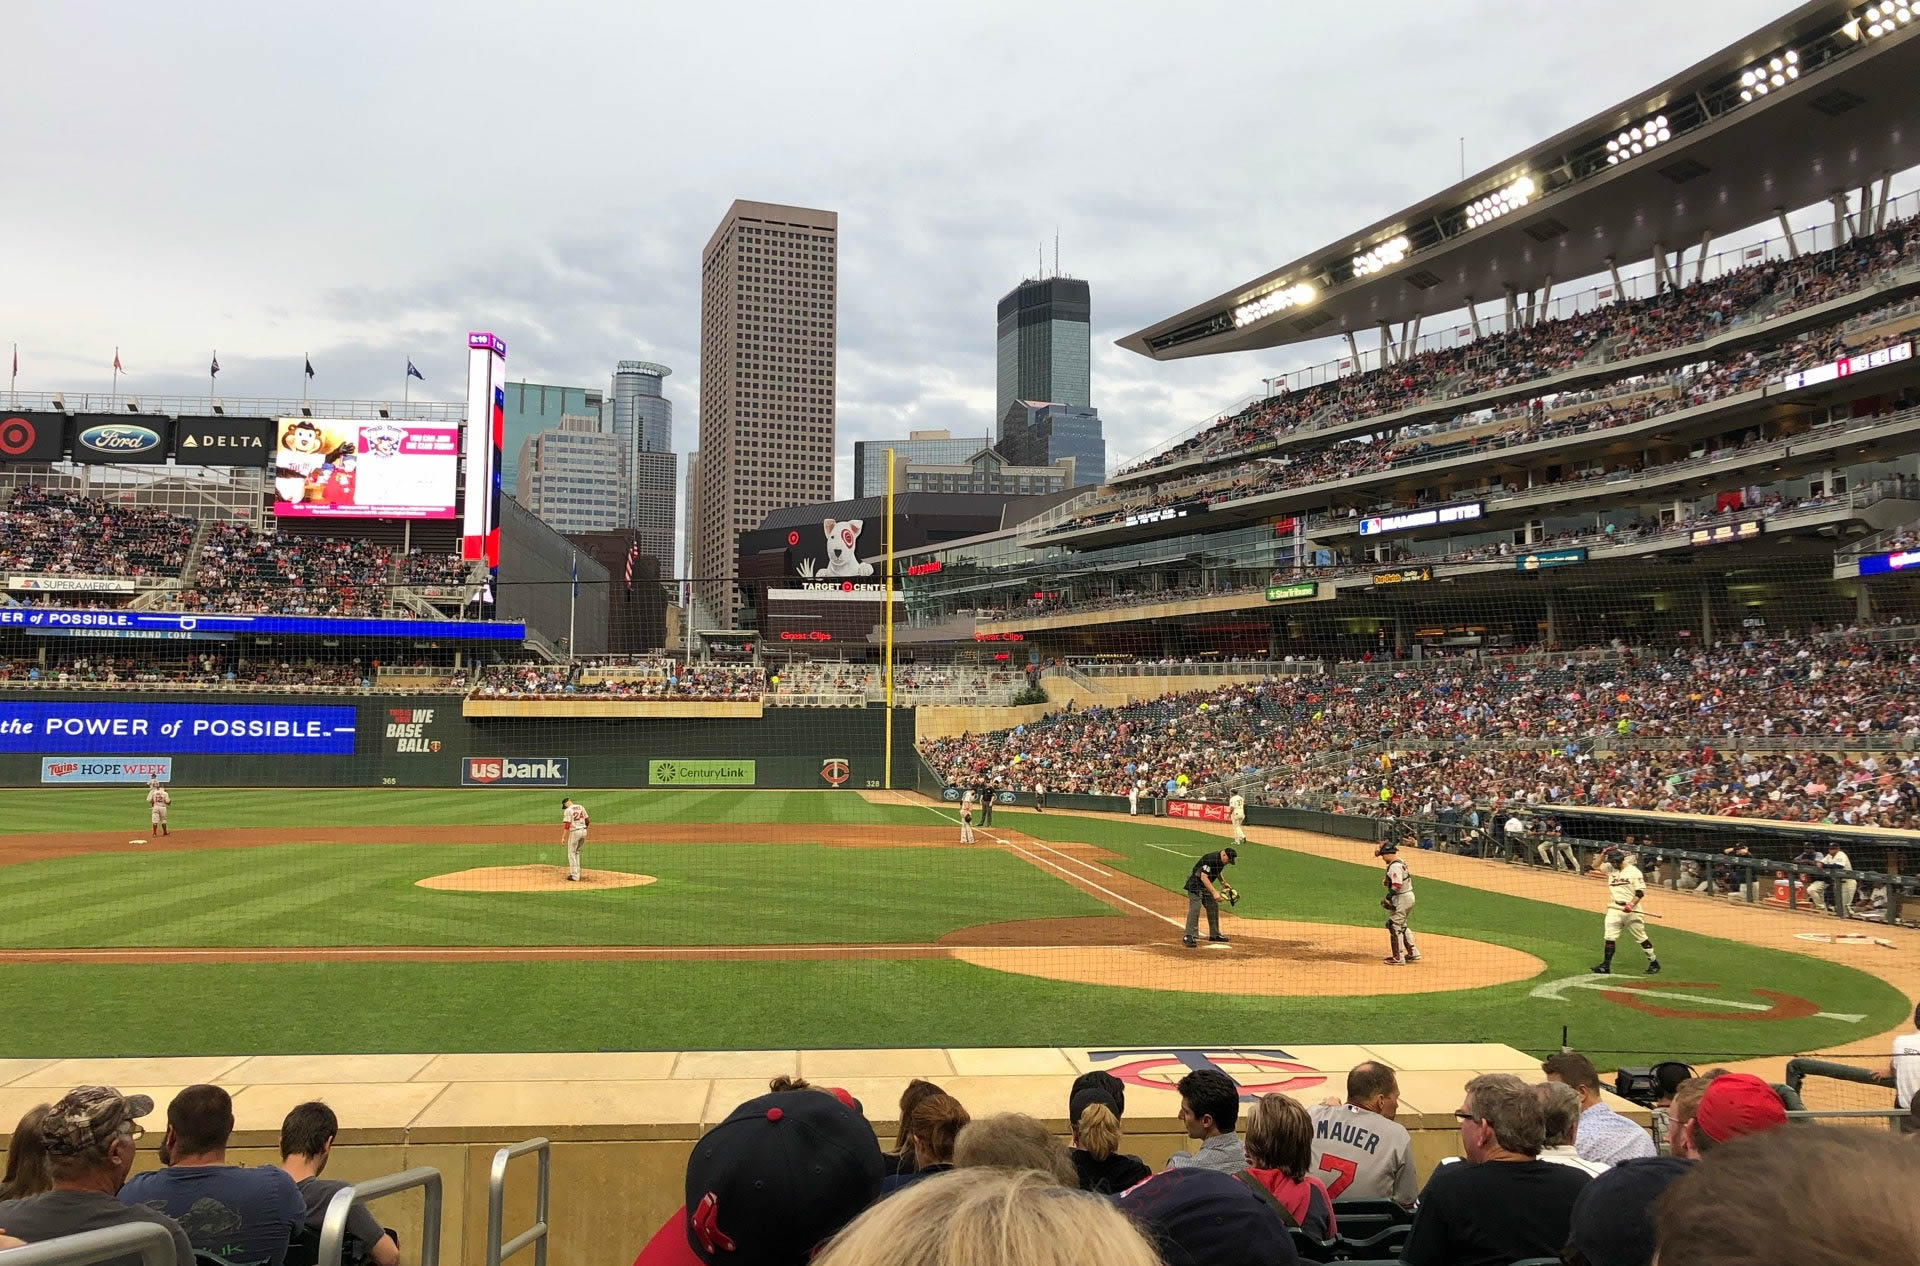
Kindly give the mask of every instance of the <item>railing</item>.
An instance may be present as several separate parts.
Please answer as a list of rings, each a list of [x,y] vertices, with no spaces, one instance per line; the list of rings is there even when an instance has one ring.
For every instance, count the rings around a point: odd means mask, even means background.
[[[175,1266],[177,1253],[172,1233],[159,1223],[143,1222],[109,1227],[45,1240],[7,1251],[5,1255],[6,1266],[88,1266],[137,1253],[142,1266]]]
[[[543,1136],[498,1149],[493,1158],[489,1181],[485,1266],[498,1266],[530,1245],[534,1246],[534,1266],[546,1266],[549,1234],[550,1141]],[[534,1225],[507,1242],[502,1244],[505,1181],[509,1163],[513,1158],[535,1153],[538,1165]]]
[[[339,695],[369,695],[381,688],[375,685],[333,685],[302,683],[266,683],[211,681],[163,681],[159,682],[78,680],[60,681],[44,677],[37,681],[21,678],[0,678],[0,691],[19,689],[49,691],[94,691],[120,693],[170,692],[174,693],[209,692]],[[440,686],[408,687],[409,693],[465,694],[468,686]]]
[[[409,1255],[417,1266],[439,1266],[443,1208],[442,1176],[436,1168],[418,1167],[402,1172],[347,1186],[336,1192],[327,1205],[321,1229],[317,1266],[342,1266],[347,1220],[351,1206],[415,1188],[425,1189],[420,1241],[418,1252]]]
[[[760,702],[766,707],[849,708],[865,707],[868,700],[867,692],[860,690],[798,693],[770,691],[759,697]]]
[[[1086,677],[1193,676],[1262,676],[1273,677],[1318,675],[1324,671],[1324,664],[1317,660],[1278,661],[1233,661],[1086,663],[1078,665]]]

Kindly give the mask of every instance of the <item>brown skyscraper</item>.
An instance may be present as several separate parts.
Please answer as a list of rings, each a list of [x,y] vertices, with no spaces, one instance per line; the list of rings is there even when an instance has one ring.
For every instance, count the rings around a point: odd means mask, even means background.
[[[698,500],[697,539],[692,545],[698,597],[706,617],[729,628],[740,599],[732,582],[737,570],[737,535],[758,526],[768,512],[786,506],[833,499],[834,475],[836,347],[837,213],[747,201],[734,201],[703,251],[700,359],[700,451]]]

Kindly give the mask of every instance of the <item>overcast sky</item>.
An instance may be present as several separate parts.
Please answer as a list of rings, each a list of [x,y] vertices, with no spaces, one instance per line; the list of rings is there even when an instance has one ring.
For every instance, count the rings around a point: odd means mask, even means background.
[[[5,18],[5,196],[0,198],[0,341],[19,343],[20,390],[107,390],[116,345],[127,370],[123,391],[201,392],[216,348],[223,396],[295,395],[309,354],[318,397],[398,397],[409,356],[426,376],[415,393],[452,400],[463,395],[464,331],[489,328],[507,338],[512,378],[605,386],[618,358],[668,363],[679,450],[697,447],[698,253],[734,197],[830,208],[840,214],[838,438],[842,490],[850,483],[851,442],[932,427],[987,434],[994,400],[994,303],[1061,239],[1061,270],[1092,283],[1093,400],[1106,420],[1110,467],[1259,389],[1260,379],[1309,360],[1295,349],[1156,365],[1112,341],[1392,212],[1458,179],[1460,136],[1475,171],[1685,67],[1785,11],[1787,0],[1376,0],[1372,3],[927,0],[923,3],[504,3],[482,0],[292,5],[9,0]]]

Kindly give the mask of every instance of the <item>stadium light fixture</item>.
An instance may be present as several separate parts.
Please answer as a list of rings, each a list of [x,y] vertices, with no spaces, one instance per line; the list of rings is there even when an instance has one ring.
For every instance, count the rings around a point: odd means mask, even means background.
[[[1468,228],[1474,228],[1503,216],[1529,203],[1538,193],[1536,182],[1529,176],[1523,175],[1500,190],[1476,200],[1467,207],[1466,216]]]
[[[1671,134],[1667,117],[1661,114],[1622,132],[1607,141],[1608,163],[1614,165],[1650,150],[1670,140]]]
[[[1785,50],[1747,69],[1741,76],[1741,101],[1750,102],[1780,88],[1799,77],[1799,56],[1794,50]]]
[[[1400,235],[1352,258],[1352,265],[1355,277],[1363,277],[1375,273],[1400,262],[1405,258],[1410,248],[1409,239],[1404,235]]]
[[[1868,39],[1875,39],[1890,34],[1902,26],[1910,24],[1914,17],[1915,5],[1914,0],[1879,0],[1875,4],[1868,6],[1850,26],[1854,30],[1863,32]]]
[[[1277,288],[1233,309],[1233,320],[1236,328],[1250,324],[1278,312],[1311,303],[1318,295],[1313,287],[1304,282]]]

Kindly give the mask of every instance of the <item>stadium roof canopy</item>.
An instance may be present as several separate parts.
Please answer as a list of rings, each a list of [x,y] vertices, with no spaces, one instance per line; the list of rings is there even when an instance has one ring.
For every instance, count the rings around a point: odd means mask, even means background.
[[[1867,4],[1814,0],[1656,86],[1425,200],[1119,341],[1120,346],[1160,360],[1269,347],[1412,322],[1550,285],[1678,251],[1788,211],[1853,192],[1920,163],[1920,0]]]

